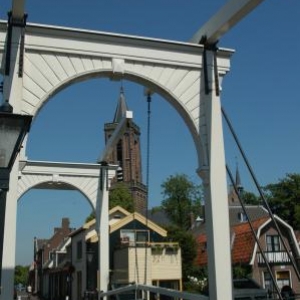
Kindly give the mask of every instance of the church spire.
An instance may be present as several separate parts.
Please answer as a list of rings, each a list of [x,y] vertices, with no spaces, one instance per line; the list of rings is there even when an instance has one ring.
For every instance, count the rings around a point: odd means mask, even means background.
[[[239,172],[238,163],[236,163],[236,168],[235,181],[231,187],[229,191],[228,197],[229,205],[232,206],[240,205],[240,203],[238,195],[242,196],[243,191],[243,187],[241,183],[240,173]],[[236,189],[234,187],[235,185]]]
[[[115,113],[113,121],[113,123],[119,123],[122,118],[125,114],[127,110],[128,110],[124,93],[124,89],[122,85],[120,89],[120,94],[118,102]]]
[[[238,165],[237,163],[236,170],[236,179],[235,184],[238,191],[238,192],[242,192],[243,190],[243,185],[242,187],[239,171]]]
[[[142,181],[142,162],[140,142],[140,127],[132,121],[128,123],[126,130],[112,150],[108,162],[111,164],[119,165],[119,170],[117,170],[117,177],[112,181],[110,189],[114,189],[118,181],[120,181],[127,186],[131,193],[134,200],[135,211],[144,214],[146,210],[147,188]],[[107,143],[110,137],[124,116],[125,112],[128,110],[124,94],[123,86],[121,86],[119,98],[117,102],[115,113],[112,123],[105,123],[104,125],[105,143]]]

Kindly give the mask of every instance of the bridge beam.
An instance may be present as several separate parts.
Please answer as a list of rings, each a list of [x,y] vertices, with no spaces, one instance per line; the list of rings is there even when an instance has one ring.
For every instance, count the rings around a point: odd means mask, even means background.
[[[209,44],[211,45],[217,43],[220,38],[226,33],[236,24],[247,15],[255,8],[265,0],[230,0],[210,19],[197,31],[191,39],[190,42],[194,43]]]
[[[127,110],[125,114],[114,131],[112,135],[107,142],[103,153],[99,156],[98,161],[101,165],[100,178],[100,184],[99,199],[97,199],[96,211],[97,229],[100,237],[99,240],[99,251],[98,266],[101,273],[99,285],[101,291],[106,292],[108,288],[109,282],[109,260],[110,262],[109,255],[110,251],[109,250],[109,193],[108,189],[109,185],[107,173],[108,165],[107,160],[113,149],[120,139],[127,127],[128,123],[132,118],[132,112]]]
[[[228,209],[226,173],[225,164],[225,154],[222,124],[221,105],[218,83],[218,78],[215,52],[206,50],[201,84],[203,88],[200,96],[204,104],[203,118],[206,121],[200,129],[200,139],[204,142],[205,153],[201,168],[198,172],[203,181],[203,185],[205,205],[206,227],[207,245],[208,251],[209,298],[216,300],[227,300],[232,299],[232,279],[231,264],[230,241],[230,231]]]
[[[131,285],[130,285],[119,288],[106,292],[100,292],[99,297],[101,299],[105,297],[110,296],[121,294],[126,292],[135,291],[144,291],[151,292],[157,295],[165,295],[174,298],[179,298],[189,300],[207,300],[210,298],[206,296],[196,293],[183,292],[167,288],[162,288],[164,287],[145,285],[137,284],[133,284]]]
[[[13,0],[12,5],[12,16],[13,20],[18,21],[16,20],[22,21],[24,16],[25,0]]]

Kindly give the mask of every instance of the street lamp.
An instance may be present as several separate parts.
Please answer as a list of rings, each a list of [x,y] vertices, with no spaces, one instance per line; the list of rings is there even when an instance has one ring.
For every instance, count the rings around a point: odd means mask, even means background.
[[[94,256],[94,252],[90,243],[87,243],[86,258],[86,288],[87,292],[90,292],[93,288],[93,271],[92,264]]]
[[[6,199],[6,195],[9,189],[9,181],[10,173],[15,161],[16,157],[20,150],[23,141],[25,136],[29,130],[32,119],[32,116],[26,115],[14,114],[12,106],[7,101],[0,106],[0,295],[2,287],[1,281],[2,269],[3,243],[4,235],[5,217]]]
[[[98,244],[90,242],[86,243],[86,289],[85,293],[86,299],[91,299],[95,300],[98,299],[96,285],[97,287],[97,271],[96,267],[98,262],[97,261],[96,249],[97,245]]]

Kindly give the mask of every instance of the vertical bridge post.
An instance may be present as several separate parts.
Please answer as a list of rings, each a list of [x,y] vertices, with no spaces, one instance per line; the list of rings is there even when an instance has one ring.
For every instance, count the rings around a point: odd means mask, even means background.
[[[232,280],[231,265],[230,242],[230,234],[227,189],[226,172],[221,110],[218,81],[218,77],[216,65],[215,50],[205,49],[204,54],[204,64],[202,72],[201,95],[200,95],[203,109],[200,130],[200,138],[203,142],[204,146],[205,156],[208,160],[203,162],[199,174],[203,181],[205,202],[206,230],[208,253],[209,293],[209,298],[215,300],[232,300]]]

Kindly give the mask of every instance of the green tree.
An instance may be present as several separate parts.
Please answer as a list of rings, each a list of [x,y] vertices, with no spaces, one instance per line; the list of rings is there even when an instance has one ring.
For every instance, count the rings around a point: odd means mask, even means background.
[[[241,198],[244,203],[248,205],[257,205],[261,204],[261,200],[260,197],[256,196],[254,193],[246,191],[243,191],[241,194]]]
[[[162,207],[172,222],[179,227],[184,230],[190,228],[191,224],[191,215],[192,213],[196,216],[201,214],[202,207],[201,206],[201,196],[202,190],[200,185],[197,185],[190,180],[187,175],[183,174],[177,174],[168,177],[161,185],[163,198],[162,203]]]
[[[130,212],[134,212],[134,201],[129,189],[127,185],[122,182],[118,182],[120,183],[116,183],[110,191],[109,194],[109,209],[119,205],[120,206]],[[95,218],[95,213],[93,210],[90,215],[86,218],[86,222],[87,222]]]
[[[85,223],[86,223],[94,219],[95,217],[95,213],[93,210],[90,214],[90,216],[89,214],[87,218],[86,216]]]
[[[171,241],[178,242],[181,249],[182,255],[182,264],[183,282],[189,282],[188,277],[192,275],[194,272],[194,265],[197,254],[197,244],[195,239],[193,235],[189,232],[178,227],[179,226],[172,225],[167,227],[168,237]]]
[[[205,267],[200,267],[195,265],[191,268],[189,276],[188,277],[188,281],[184,281],[184,290],[188,292],[206,294],[207,296],[208,292],[208,273],[207,266]]]
[[[134,212],[134,201],[129,189],[127,185],[122,182],[120,182],[115,184],[113,188],[110,190],[109,197],[109,207],[110,209],[118,205],[130,212]]]
[[[25,266],[17,265],[15,268],[15,275],[14,279],[15,285],[19,284],[23,284],[21,285],[26,286],[28,280],[29,266]]]
[[[268,202],[272,210],[272,212],[276,214],[284,220],[289,224],[295,229],[300,229],[300,174],[292,173],[288,173],[285,178],[279,180],[278,183],[272,184],[268,184],[264,189],[266,192]]]
[[[234,279],[245,278],[249,278],[251,276],[252,272],[252,266],[250,265],[242,264],[238,264],[233,266],[232,267],[233,277]]]

